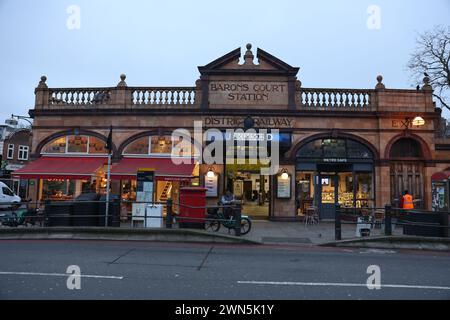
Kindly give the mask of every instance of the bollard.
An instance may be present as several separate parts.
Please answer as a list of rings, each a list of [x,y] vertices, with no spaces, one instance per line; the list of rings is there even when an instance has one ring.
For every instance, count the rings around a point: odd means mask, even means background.
[[[166,224],[166,228],[171,229],[172,227],[172,217],[173,201],[172,199],[168,199],[167,202],[167,211]]]
[[[239,205],[240,206],[235,206],[234,210],[235,226],[235,236],[240,236],[241,234],[241,206]]]
[[[386,205],[385,208],[385,235],[387,236],[391,236],[392,234],[392,206],[390,205]]]
[[[342,236],[341,235],[342,230],[341,227],[341,211],[340,204],[335,204],[335,240],[341,240]]]

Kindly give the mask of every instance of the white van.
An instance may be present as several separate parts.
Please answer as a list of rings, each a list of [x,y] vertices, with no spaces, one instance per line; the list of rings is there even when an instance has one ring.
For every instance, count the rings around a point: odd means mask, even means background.
[[[21,202],[21,198],[19,196],[15,195],[13,191],[5,184],[2,182],[0,182],[0,208],[9,208],[15,206],[12,204],[17,204],[18,206]],[[7,203],[4,206],[3,203]]]

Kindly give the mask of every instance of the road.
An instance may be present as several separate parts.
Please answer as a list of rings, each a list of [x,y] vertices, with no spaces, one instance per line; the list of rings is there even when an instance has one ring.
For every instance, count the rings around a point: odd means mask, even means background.
[[[0,299],[183,299],[232,300],[337,299],[450,299],[450,253],[417,252],[361,249],[343,249],[300,246],[270,246],[222,245],[91,241],[0,241]],[[381,289],[369,290],[366,284],[369,276],[367,269],[371,265],[379,266],[381,273]],[[80,266],[81,278],[68,279],[67,268],[72,265]],[[76,284],[78,279],[81,289],[68,290],[67,282]]]

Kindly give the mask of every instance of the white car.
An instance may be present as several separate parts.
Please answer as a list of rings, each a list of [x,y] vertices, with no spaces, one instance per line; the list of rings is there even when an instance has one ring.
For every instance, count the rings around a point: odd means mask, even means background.
[[[21,198],[15,194],[14,193],[7,185],[2,182],[0,182],[0,208],[10,208],[15,206],[19,206],[21,202]]]

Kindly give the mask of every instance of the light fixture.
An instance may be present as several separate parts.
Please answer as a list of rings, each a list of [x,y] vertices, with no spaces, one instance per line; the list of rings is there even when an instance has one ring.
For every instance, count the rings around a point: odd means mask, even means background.
[[[284,180],[288,180],[289,176],[288,171],[286,169],[282,169],[281,174],[281,178]]]
[[[207,177],[210,178],[214,178],[215,176],[215,174],[213,170],[211,169],[213,168],[209,168],[207,173]]]
[[[422,117],[418,116],[417,116],[413,119],[412,124],[414,126],[418,126],[416,127],[423,126],[425,125],[425,121]]]

